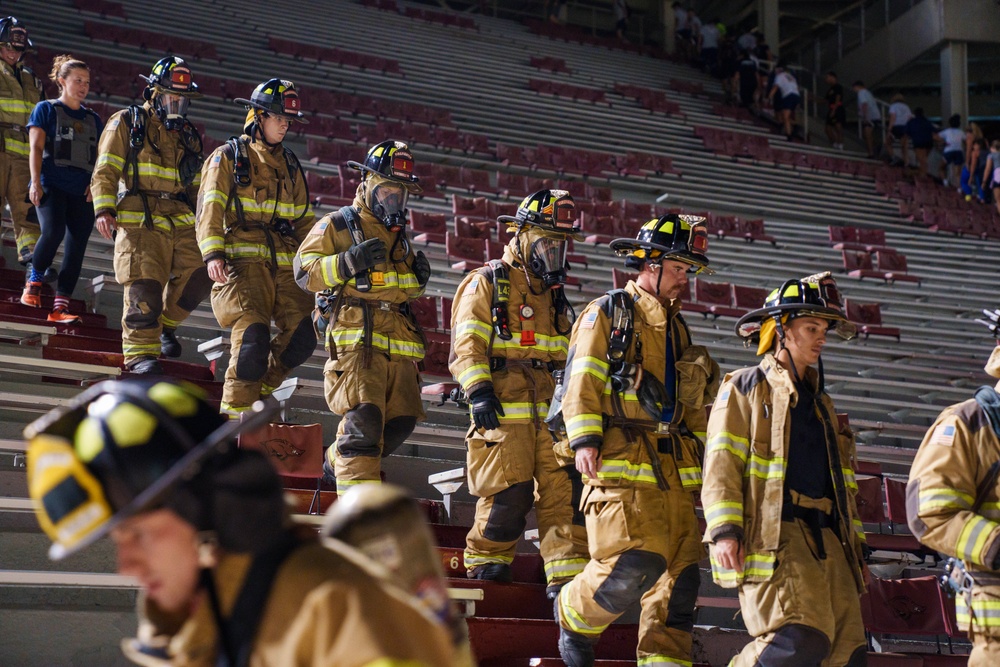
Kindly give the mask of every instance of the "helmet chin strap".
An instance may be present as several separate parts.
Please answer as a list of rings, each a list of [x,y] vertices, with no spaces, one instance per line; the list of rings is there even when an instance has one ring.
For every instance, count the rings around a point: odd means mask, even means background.
[[[775,318],[776,329],[776,333],[778,340],[778,350],[776,356],[780,355],[781,351],[787,349],[785,342],[786,335],[782,324],[780,316],[776,316]],[[794,380],[797,383],[801,382],[801,377],[798,372],[791,352],[789,350],[788,355],[788,361],[791,367]]]
[[[281,145],[282,142],[272,143],[267,140],[264,132],[260,116],[261,112],[257,110],[254,115],[254,121],[252,127],[252,131],[251,138],[259,138],[260,141],[271,148],[275,148]]]

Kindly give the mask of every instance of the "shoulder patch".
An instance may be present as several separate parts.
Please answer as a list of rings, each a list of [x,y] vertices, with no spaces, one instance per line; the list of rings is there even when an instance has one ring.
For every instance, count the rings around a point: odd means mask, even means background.
[[[756,385],[765,380],[766,376],[763,370],[758,366],[750,369],[743,369],[734,373],[732,379],[732,385],[743,395],[748,395]]]
[[[598,310],[592,310],[584,314],[580,322],[580,328],[585,329],[592,329],[595,327],[598,316]]]
[[[934,431],[930,440],[931,445],[932,444],[949,447],[953,445],[956,429],[956,425],[943,423],[937,426]]]
[[[323,235],[329,224],[330,220],[330,216],[325,216],[314,224],[309,233],[311,235]],[[216,162],[219,158],[217,155]]]
[[[732,389],[727,385],[718,395],[715,400],[713,406],[722,407],[726,406],[730,397]]]
[[[120,122],[120,117],[116,115],[110,119],[107,125],[107,129],[112,130],[116,129]]]
[[[467,284],[463,293],[463,297],[474,296],[479,286],[480,276],[476,273],[470,280]]]

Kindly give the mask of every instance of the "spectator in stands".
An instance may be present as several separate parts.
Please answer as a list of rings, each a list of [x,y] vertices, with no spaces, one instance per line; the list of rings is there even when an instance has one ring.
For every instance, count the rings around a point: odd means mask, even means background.
[[[562,586],[580,572],[589,559],[582,515],[574,522],[574,497],[578,499],[583,484],[571,461],[557,461],[544,407],[552,401],[554,386],[552,370],[564,368],[573,314],[562,287],[566,278],[566,250],[568,239],[579,234],[575,201],[565,190],[540,190],[523,199],[514,216],[500,215],[497,222],[508,225],[513,235],[500,258],[467,275],[458,286],[453,303],[451,321],[453,340],[449,368],[469,399],[473,426],[467,438],[467,467],[470,493],[477,497],[475,521],[467,537],[464,561],[469,579],[512,581],[511,564],[534,500],[537,481],[538,499],[535,506],[548,595],[554,600]],[[509,286],[501,293],[499,285]]]
[[[991,144],[981,177],[983,193],[988,193],[997,209],[1000,214],[1000,140],[994,140]]]
[[[957,188],[960,180],[960,170],[965,161],[963,149],[965,141],[965,133],[961,129],[961,118],[960,114],[953,114],[948,121],[949,127],[940,131],[938,135],[943,144],[942,160],[940,164],[940,175],[945,186]]]
[[[831,70],[826,73],[825,82],[829,87],[826,93],[827,113],[825,128],[827,136],[833,148],[843,150],[843,144],[844,126],[846,122],[846,108],[844,104],[844,90],[843,85],[839,83],[837,73]]]
[[[0,19],[0,209],[5,202],[10,209],[19,261],[23,265],[27,265],[30,261],[40,234],[39,223],[28,199],[30,173],[28,161],[29,143],[27,126],[31,112],[41,98],[42,92],[41,82],[30,69],[21,64],[27,48],[32,45],[25,25],[13,16]],[[53,272],[47,279],[56,278]]]
[[[324,384],[327,402],[332,412],[342,416],[334,445],[328,448],[324,468],[329,478],[335,478],[339,493],[359,484],[380,482],[380,460],[402,445],[424,415],[417,365],[424,357],[424,343],[407,302],[422,295],[432,272],[424,253],[412,249],[405,230],[408,197],[423,192],[414,171],[414,158],[405,142],[383,141],[370,148],[363,164],[351,161],[347,165],[364,173],[353,203],[321,218],[301,244],[294,260],[295,280],[306,291],[322,293],[328,306],[317,324],[323,334],[330,358],[324,367]]]
[[[455,644],[445,623],[429,614],[421,602],[388,579],[384,565],[349,543],[329,537],[321,544],[314,528],[293,525],[285,504],[281,481],[271,464],[258,453],[237,448],[233,441],[239,431],[220,417],[201,388],[168,380],[132,380],[103,382],[28,426],[25,433],[28,444],[29,487],[41,526],[54,542],[49,556],[60,560],[109,534],[115,546],[119,573],[136,578],[142,591],[137,607],[138,635],[121,644],[127,658],[141,665],[259,665],[429,667],[458,664]],[[382,544],[397,545],[406,534],[383,521]],[[258,414],[246,426],[262,425],[266,416]],[[433,558],[433,554],[407,554],[408,558]]]
[[[906,135],[912,143],[918,164],[918,174],[922,176],[928,174],[928,158],[930,151],[934,146],[935,136],[937,132],[937,128],[925,115],[922,107],[917,107],[913,112],[913,116],[906,124]]]
[[[707,24],[701,27],[700,34],[700,53],[702,64],[706,71],[713,76],[717,75],[718,71],[718,61],[720,38],[720,32],[718,28],[719,19],[715,18]]]
[[[568,0],[552,0],[548,18],[551,23],[561,25],[565,24],[567,20]]]
[[[690,42],[688,46],[689,60],[695,60],[700,57],[701,37],[701,33],[703,25],[694,8],[688,8],[687,13],[687,26],[690,33]]]
[[[793,137],[795,113],[800,101],[798,84],[793,74],[788,70],[787,63],[783,60],[779,60],[775,68],[774,82],[768,95],[773,101],[776,118],[782,125],[786,139],[791,140]]]
[[[896,92],[891,99],[889,109],[888,132],[885,138],[891,163],[906,167],[909,163],[909,138],[906,132],[906,126],[913,115],[902,94]],[[894,152],[894,140],[899,140],[901,147],[901,159],[896,159]]]
[[[875,158],[878,153],[876,147],[876,136],[881,143],[882,131],[882,120],[880,111],[874,95],[867,89],[862,81],[858,80],[851,86],[857,95],[858,115],[869,158]]]
[[[985,139],[979,138],[973,141],[968,163],[971,167],[963,167],[961,179],[961,189],[966,201],[970,201],[974,195],[981,203],[985,200],[984,184],[982,180],[988,157],[988,146]]]
[[[716,76],[721,79],[727,104],[734,105],[739,104],[739,98],[736,78],[740,60],[740,53],[735,41],[730,36],[722,35],[719,52],[719,64]]]
[[[247,113],[242,135],[217,148],[204,163],[198,200],[197,243],[213,283],[211,298],[213,311],[221,327],[230,329],[231,349],[221,404],[221,411],[236,419],[258,400],[271,395],[293,369],[307,360],[316,349],[316,335],[311,321],[314,298],[297,286],[292,269],[292,258],[314,222],[305,175],[295,154],[282,143],[292,122],[306,124],[293,82],[274,78],[256,86],[249,99],[237,98],[236,103],[246,107]],[[272,319],[279,332],[272,339]]]
[[[562,589],[557,607],[560,655],[569,667],[594,665],[594,646],[603,630],[633,604],[641,602],[637,656],[639,665],[690,665],[696,602],[700,583],[699,561],[704,558],[693,495],[701,486],[700,449],[706,422],[704,405],[713,401],[720,371],[703,346],[693,345],[680,311],[680,297],[690,274],[707,270],[707,232],[702,219],[670,214],[645,223],[635,238],[617,238],[610,246],[639,277],[589,304],[573,328],[561,413],[577,466],[586,484],[583,507],[592,558],[582,573]]]
[[[974,122],[970,122],[966,128],[965,133],[965,156],[966,158],[965,167],[971,171],[973,165],[971,160],[973,145],[977,139],[981,139],[985,140],[985,136],[980,126]]]
[[[691,45],[691,29],[688,22],[688,11],[684,8],[680,2],[674,2],[672,6],[674,13],[675,25],[676,47],[675,51],[686,60],[689,56]]]
[[[618,40],[623,43],[627,43],[626,33],[628,20],[631,14],[631,10],[628,4],[627,0],[613,0],[613,9],[615,20],[615,31]]]
[[[131,106],[112,115],[100,139],[97,163],[91,183],[97,230],[106,239],[115,239],[115,278],[123,287],[122,337],[125,366],[132,373],[162,373],[158,356],[179,357],[182,351],[174,331],[209,293],[212,284],[197,245],[194,212],[203,160],[201,138],[186,116],[189,100],[200,95],[189,68],[183,59],[171,56],[155,62],[143,93],[144,104]]]
[[[960,629],[968,634],[972,642],[969,667],[986,667],[1000,663],[1000,631],[996,601],[1000,595],[1000,534],[997,527],[997,508],[1000,504],[997,477],[1000,454],[1000,397],[997,387],[981,386],[972,398],[946,408],[926,433],[911,466],[906,492],[909,527],[922,544],[949,557],[960,560],[950,578]],[[987,374],[1000,379],[1000,346],[995,346],[985,368]],[[999,310],[992,314],[989,328],[995,340],[1000,335],[996,323]],[[971,576],[971,582],[963,580],[966,573]]]
[[[749,109],[755,108],[755,104],[758,97],[758,75],[760,63],[751,51],[743,50],[741,53],[736,75],[738,79],[738,86],[740,106]]]
[[[757,35],[756,31],[748,30],[741,35],[737,40],[737,45],[741,50],[752,51],[756,48],[757,42]]]
[[[753,54],[757,59],[760,64],[758,72],[758,95],[762,98],[758,104],[762,106],[767,97],[767,92],[770,89],[769,80],[773,73],[771,65],[774,58],[769,46],[763,34],[757,31],[756,36],[757,39]]]
[[[35,107],[27,124],[30,141],[29,163],[31,174],[29,197],[38,214],[41,233],[29,265],[28,276],[21,303],[36,307],[41,307],[40,291],[44,274],[50,269],[58,247],[65,240],[65,253],[59,274],[54,307],[47,320],[56,323],[71,323],[79,320],[79,316],[69,312],[70,300],[79,278],[85,252],[94,224],[94,212],[89,185],[96,158],[97,142],[103,127],[98,115],[83,105],[89,91],[90,73],[86,63],[67,55],[54,57],[50,79],[58,85],[60,93],[58,99],[40,101]]]
[[[735,326],[740,339],[757,344],[758,355],[766,355],[759,365],[726,375],[709,417],[702,497],[714,580],[720,587],[739,588],[742,615],[753,641],[729,664],[736,666],[865,665],[867,647],[859,600],[868,577],[862,554],[863,533],[852,490],[855,446],[849,431],[840,431],[834,405],[824,389],[820,355],[830,329],[849,340],[856,333],[854,325],[847,321],[833,277],[826,273],[786,282],[768,296],[763,307],[744,315]]]

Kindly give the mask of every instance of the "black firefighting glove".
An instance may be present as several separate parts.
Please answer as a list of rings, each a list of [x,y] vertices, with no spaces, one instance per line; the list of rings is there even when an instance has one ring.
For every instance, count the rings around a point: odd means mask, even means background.
[[[347,277],[353,277],[374,266],[385,261],[387,254],[386,244],[380,238],[372,238],[353,246],[343,254]]]
[[[422,287],[426,285],[431,275],[431,269],[430,262],[422,251],[417,251],[414,258],[412,269],[419,284]]]
[[[487,430],[498,429],[500,425],[499,416],[505,416],[501,403],[496,395],[492,385],[478,389],[469,396],[473,420],[476,427]]]

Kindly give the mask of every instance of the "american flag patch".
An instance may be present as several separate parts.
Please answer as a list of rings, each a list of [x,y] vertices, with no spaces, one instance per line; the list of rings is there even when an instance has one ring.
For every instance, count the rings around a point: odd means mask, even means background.
[[[329,223],[329,219],[326,215],[323,218],[314,224],[309,233],[311,235],[323,235]]]
[[[221,162],[221,157],[222,157],[221,153],[217,153],[213,158],[213,164],[217,164]]]
[[[941,424],[936,427],[932,436],[931,443],[943,446],[952,446],[955,434],[956,428],[954,424]]]
[[[727,387],[717,397],[714,405],[719,406],[725,406],[727,403],[731,393],[731,389]]]
[[[592,311],[584,315],[580,325],[584,329],[594,329],[598,315],[597,311]]]
[[[463,296],[470,296],[475,295],[479,284],[479,275],[475,275],[466,286]]]

